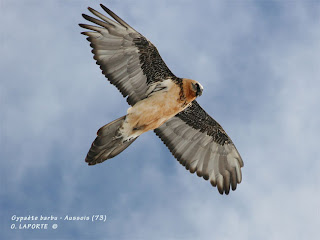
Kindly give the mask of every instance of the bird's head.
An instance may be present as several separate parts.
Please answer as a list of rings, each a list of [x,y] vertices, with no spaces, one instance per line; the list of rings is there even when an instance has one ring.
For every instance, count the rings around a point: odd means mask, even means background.
[[[197,97],[202,95],[203,88],[201,84],[195,80],[189,79],[184,78],[183,80],[183,84],[184,94],[188,103],[191,102],[197,98]]]

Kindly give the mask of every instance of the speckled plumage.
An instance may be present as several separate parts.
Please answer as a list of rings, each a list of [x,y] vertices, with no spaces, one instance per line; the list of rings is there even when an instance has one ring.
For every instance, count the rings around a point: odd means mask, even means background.
[[[229,137],[223,129],[218,122],[217,122],[209,115],[205,112],[197,102],[197,100],[193,101],[191,105],[183,111],[177,114],[177,117],[184,121],[185,122],[190,126],[201,131],[202,132],[207,134],[213,138],[213,141],[217,142],[217,143],[222,145],[230,143],[232,143],[231,139]]]
[[[133,39],[133,41],[138,48],[139,49],[141,68],[142,68],[144,73],[147,77],[147,84],[150,84],[159,81],[163,81],[163,79],[172,78],[176,78],[172,72],[169,69],[165,63],[162,59],[158,51],[154,45],[145,38],[145,37],[142,36],[137,38]]]

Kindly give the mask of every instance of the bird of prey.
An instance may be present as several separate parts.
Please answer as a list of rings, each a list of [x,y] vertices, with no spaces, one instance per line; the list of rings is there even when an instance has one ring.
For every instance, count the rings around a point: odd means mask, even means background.
[[[212,185],[217,187],[220,194],[229,194],[230,189],[235,190],[242,177],[240,172],[244,162],[232,141],[221,126],[202,109],[195,99],[202,94],[203,88],[199,82],[190,79],[176,77],[170,70],[162,59],[156,47],[146,38],[134,29],[108,8],[101,4],[102,8],[112,19],[89,7],[89,11],[98,18],[96,18],[83,14],[83,17],[95,25],[79,24],[82,28],[89,30],[81,33],[86,35],[92,49],[93,57],[110,83],[116,86],[131,106],[127,111],[126,115],[115,120],[99,129],[85,160],[91,166],[114,157],[123,151],[143,133],[152,130],[158,135],[174,156],[186,169],[209,181]]]

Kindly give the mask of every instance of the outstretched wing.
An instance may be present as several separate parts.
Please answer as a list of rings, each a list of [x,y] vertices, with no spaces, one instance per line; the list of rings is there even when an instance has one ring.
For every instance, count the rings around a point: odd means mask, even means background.
[[[99,26],[95,26],[84,24],[78,24],[84,28],[92,31],[81,33],[89,37],[86,39],[92,43],[90,45],[93,49],[94,58],[101,69],[103,74],[108,78],[110,82],[118,88],[124,97],[128,97],[127,101],[131,106],[147,96],[148,89],[152,83],[158,82],[170,77],[175,77],[166,65],[159,54],[155,46],[143,36],[135,30],[114,13],[110,10],[101,4],[101,6],[114,20],[111,19],[91,8],[88,8],[90,12],[99,18],[99,19],[83,14],[83,18]]]
[[[232,191],[236,189],[238,183],[240,183],[242,178],[241,171],[243,164],[241,157],[233,143],[221,126],[203,110],[197,102],[193,101],[191,105],[156,129],[155,132],[167,146],[171,152],[183,166],[192,173],[197,172],[198,176],[210,181],[213,186],[217,186],[220,193],[229,194],[231,184]]]

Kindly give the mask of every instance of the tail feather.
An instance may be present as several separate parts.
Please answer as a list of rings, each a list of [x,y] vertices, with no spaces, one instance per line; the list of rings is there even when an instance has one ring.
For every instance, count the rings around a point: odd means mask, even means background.
[[[126,116],[124,116],[102,127],[98,130],[96,139],[94,140],[88,153],[85,160],[89,165],[94,165],[102,162],[106,160],[114,157],[120,153],[128,147],[136,138],[125,141],[124,140],[123,136],[120,136],[119,129],[122,125],[124,121]]]

